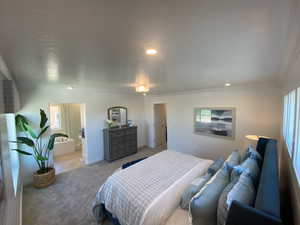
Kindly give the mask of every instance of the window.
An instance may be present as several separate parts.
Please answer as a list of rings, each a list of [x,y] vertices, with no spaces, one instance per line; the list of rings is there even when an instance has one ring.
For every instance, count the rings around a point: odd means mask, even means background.
[[[287,119],[286,123],[287,127],[286,132],[286,139],[285,137],[286,142],[290,155],[292,155],[294,146],[295,127],[296,111],[296,89],[288,94],[287,111]]]
[[[296,89],[298,90],[294,90],[287,94],[284,98],[283,120],[283,124],[282,133],[289,153],[293,161],[293,164],[296,171],[297,176],[300,178],[300,88]]]
[[[50,105],[50,128],[54,130],[58,130],[61,129],[61,110],[59,105]]]
[[[10,156],[11,174],[14,190],[14,194],[16,195],[18,188],[19,177],[20,167],[19,156],[17,152],[15,151],[10,150],[9,152]],[[17,133],[15,123],[15,115],[13,114],[5,114],[6,122],[7,129],[6,130],[5,129],[8,140],[16,140],[17,138]],[[10,142],[8,143],[9,149],[15,149],[17,148],[17,144],[15,143]]]
[[[298,88],[297,93],[297,100],[296,117],[296,125],[295,144],[294,157],[294,161],[293,159],[294,166],[296,170],[296,172],[299,178],[300,172],[300,88]]]

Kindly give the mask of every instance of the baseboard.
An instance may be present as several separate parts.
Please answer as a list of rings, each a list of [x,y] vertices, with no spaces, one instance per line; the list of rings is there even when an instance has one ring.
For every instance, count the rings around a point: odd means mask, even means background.
[[[138,147],[138,151],[139,151],[145,148],[150,148],[146,145],[143,145]]]

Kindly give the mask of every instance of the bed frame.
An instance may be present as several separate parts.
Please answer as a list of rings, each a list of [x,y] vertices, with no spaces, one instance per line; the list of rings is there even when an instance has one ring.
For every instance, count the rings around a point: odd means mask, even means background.
[[[227,218],[226,225],[282,225],[282,221],[280,217],[280,206],[279,189],[278,162],[277,141],[272,139],[260,138],[257,145],[257,151],[261,154],[263,158],[263,162],[261,166],[261,171],[260,180],[258,185],[257,194],[254,207],[248,206],[235,201],[234,200],[229,210],[229,213]]]

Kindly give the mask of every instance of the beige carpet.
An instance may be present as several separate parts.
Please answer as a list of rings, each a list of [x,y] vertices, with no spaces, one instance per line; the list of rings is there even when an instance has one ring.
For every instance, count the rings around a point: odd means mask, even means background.
[[[149,156],[157,153],[161,150],[145,148],[136,154],[111,163],[103,162],[90,166],[86,166],[69,172],[63,173],[58,175],[55,184],[45,189],[34,189],[31,185],[24,188],[23,201],[23,225],[95,225],[96,223],[91,211],[92,203],[99,188],[112,173],[124,163],[143,157]]]

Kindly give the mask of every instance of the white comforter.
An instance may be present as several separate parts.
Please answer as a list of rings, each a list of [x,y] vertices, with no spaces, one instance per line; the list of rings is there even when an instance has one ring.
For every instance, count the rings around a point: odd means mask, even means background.
[[[100,189],[97,196],[97,202],[105,204],[105,209],[111,212],[114,217],[118,218],[121,225],[160,225],[165,224],[169,216],[173,213],[180,203],[181,194],[194,178],[204,173],[207,168],[212,162],[211,160],[204,160],[193,156],[180,153],[173,151],[167,150],[146,159],[124,170],[120,170],[111,176]]]

